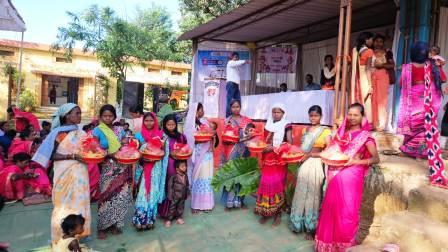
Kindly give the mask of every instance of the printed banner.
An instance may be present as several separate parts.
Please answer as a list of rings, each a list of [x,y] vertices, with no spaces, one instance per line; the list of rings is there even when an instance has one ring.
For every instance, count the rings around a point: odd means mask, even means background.
[[[257,70],[258,73],[296,73],[297,52],[297,48],[290,47],[286,48],[276,47],[269,47],[258,50],[257,63],[258,61]]]
[[[198,50],[198,57],[199,67],[198,65],[199,80],[203,81],[209,78],[226,78],[226,69],[227,63],[230,59],[233,51],[204,51]],[[250,65],[244,65],[248,68],[244,68],[241,78],[243,80],[250,80]],[[237,51],[241,60],[246,60],[250,59],[249,51]]]

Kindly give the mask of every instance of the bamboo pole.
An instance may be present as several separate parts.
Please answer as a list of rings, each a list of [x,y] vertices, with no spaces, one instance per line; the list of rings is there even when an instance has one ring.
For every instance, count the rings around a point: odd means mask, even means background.
[[[346,11],[345,33],[344,42],[343,55],[342,78],[342,89],[341,87],[342,96],[340,104],[343,106],[340,110],[339,120],[340,119],[344,117],[347,106],[346,107],[347,90],[348,60],[348,56],[350,44],[351,25],[352,9],[352,0],[349,0],[345,2],[347,2]]]
[[[340,80],[341,63],[342,53],[343,34],[344,28],[344,20],[345,10],[343,6],[341,0],[340,13],[339,25],[338,40],[338,44],[336,57],[335,68],[335,89],[334,96],[333,117],[333,128],[336,130],[339,111]]]

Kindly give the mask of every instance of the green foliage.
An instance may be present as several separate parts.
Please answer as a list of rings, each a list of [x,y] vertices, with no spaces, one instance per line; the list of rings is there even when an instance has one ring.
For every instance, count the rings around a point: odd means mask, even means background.
[[[179,26],[181,33],[191,30],[198,26],[207,22],[214,18],[219,16],[232,10],[250,1],[248,0],[206,0],[208,1],[200,0],[180,0],[180,11],[182,17],[180,21]],[[179,54],[183,56],[183,61],[191,64],[192,58],[192,41],[178,41],[176,45],[176,49]]]
[[[107,76],[101,75],[97,75],[95,81],[96,88],[95,93],[95,99],[94,104],[95,110],[97,113],[95,114],[98,114],[100,107],[105,104],[108,103],[109,91],[109,90],[111,86],[111,81]]]
[[[36,95],[32,92],[30,90],[26,89],[25,91],[21,93],[19,100],[19,108],[23,111],[33,111],[37,106],[37,102]]]
[[[238,158],[240,159],[235,159],[228,162],[220,168],[213,178],[211,184],[215,191],[219,191],[224,185],[227,190],[233,190],[236,183],[241,184],[240,196],[253,194],[257,190],[260,178],[260,172],[258,164],[258,160],[255,158]]]
[[[172,56],[171,47],[169,46],[172,42],[167,43],[166,39],[170,37],[172,32],[168,29],[171,25],[167,12],[160,8],[156,7],[146,10],[140,10],[137,17],[132,23],[119,18],[111,8],[107,7],[100,8],[96,5],[93,5],[80,13],[66,12],[71,19],[66,27],[59,27],[58,32],[57,40],[52,47],[53,51],[64,49],[67,58],[71,58],[76,43],[81,43],[84,52],[89,52],[96,53],[101,65],[109,70],[110,76],[117,79],[118,88],[117,97],[119,103],[122,98],[122,86],[126,78],[127,69],[133,64],[139,64],[143,65],[152,59],[167,60]]]

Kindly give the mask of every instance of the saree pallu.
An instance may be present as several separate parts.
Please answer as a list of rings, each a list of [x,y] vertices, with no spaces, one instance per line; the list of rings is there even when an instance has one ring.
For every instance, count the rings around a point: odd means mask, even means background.
[[[295,232],[303,232],[314,233],[317,225],[317,221],[319,214],[323,191],[323,185],[325,178],[324,167],[320,158],[309,158],[299,167],[293,201],[291,209],[290,220],[290,228]]]
[[[254,210],[255,214],[265,217],[271,217],[281,213],[283,206],[285,202],[285,183],[287,171],[287,165],[282,161],[280,156],[274,152],[270,152],[265,154],[261,172],[261,177],[259,187],[257,192],[257,196],[256,205]]]
[[[361,103],[364,105],[366,118],[370,122],[372,122],[372,98],[371,94],[369,97],[370,87],[368,80],[367,71],[367,67],[364,65],[360,65],[359,68],[359,77],[362,99]]]
[[[330,181],[323,202],[319,218],[315,243],[315,249],[319,252],[345,252],[348,248],[357,244],[355,239],[358,229],[359,221],[360,217],[359,212],[362,196],[364,177],[366,171],[368,167],[364,166],[356,165],[341,169]]]
[[[191,208],[197,210],[212,210],[214,207],[214,195],[213,190],[211,186],[211,181],[213,176],[214,164],[213,154],[210,147],[210,143],[205,143],[201,144],[195,144],[194,156],[195,154],[193,169],[191,175]]]
[[[387,108],[388,100],[388,93],[390,80],[389,75],[386,69],[375,69],[372,73],[371,80],[372,78],[372,111],[373,123],[374,127],[383,129],[386,127],[388,116]]]
[[[399,148],[402,152],[410,156],[418,158],[427,159],[428,152],[427,143],[425,137],[425,127],[424,122],[425,118],[425,112],[423,100],[424,100],[424,84],[419,84],[417,85],[413,85],[410,90],[409,97],[408,97],[410,102],[409,106],[410,114],[410,118],[406,126],[406,128],[409,130],[404,133],[404,138],[403,145]]]
[[[140,183],[138,186],[138,190],[137,197],[135,201],[135,207],[134,214],[132,222],[136,227],[143,226],[153,225],[156,219],[158,207],[158,203],[162,203],[162,198],[164,194],[164,186],[162,186],[162,180],[165,181],[165,177],[162,168],[163,170],[162,160],[153,164],[144,163],[144,166],[139,165],[136,170],[135,181],[139,181],[140,177]],[[146,181],[144,174],[144,169],[150,169],[150,181]],[[147,191],[147,183],[150,183],[150,187],[149,194]]]
[[[90,189],[90,196],[92,201],[96,201],[98,199],[100,192],[99,184],[100,182],[100,177],[101,177],[98,164],[88,164],[89,181]]]
[[[132,184],[132,166],[120,164],[115,160],[108,158],[101,165],[100,194],[98,201],[98,220],[97,229],[103,231],[113,226],[120,229],[124,227],[124,222],[128,208],[132,203],[131,182]]]
[[[66,160],[62,161],[54,161],[54,170],[52,198],[54,207],[53,209],[51,221],[51,232],[53,244],[63,237],[63,233],[61,227],[61,223],[64,218],[70,214],[80,214],[85,218],[84,233],[80,236],[82,237],[90,235],[91,231],[91,220],[88,170],[86,165],[75,160]],[[61,133],[66,135],[58,146],[57,153],[64,155],[69,155],[74,154],[80,145],[80,138],[85,135],[83,131],[72,131],[68,133]]]

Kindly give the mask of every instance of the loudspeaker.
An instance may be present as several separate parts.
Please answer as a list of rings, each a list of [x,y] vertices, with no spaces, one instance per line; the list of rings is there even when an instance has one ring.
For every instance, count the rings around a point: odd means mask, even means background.
[[[127,80],[124,84],[123,108],[122,113],[122,117],[126,118],[130,118],[129,109],[131,107],[135,105],[141,105],[143,108],[144,98],[144,85],[143,83],[135,82],[127,82]]]

